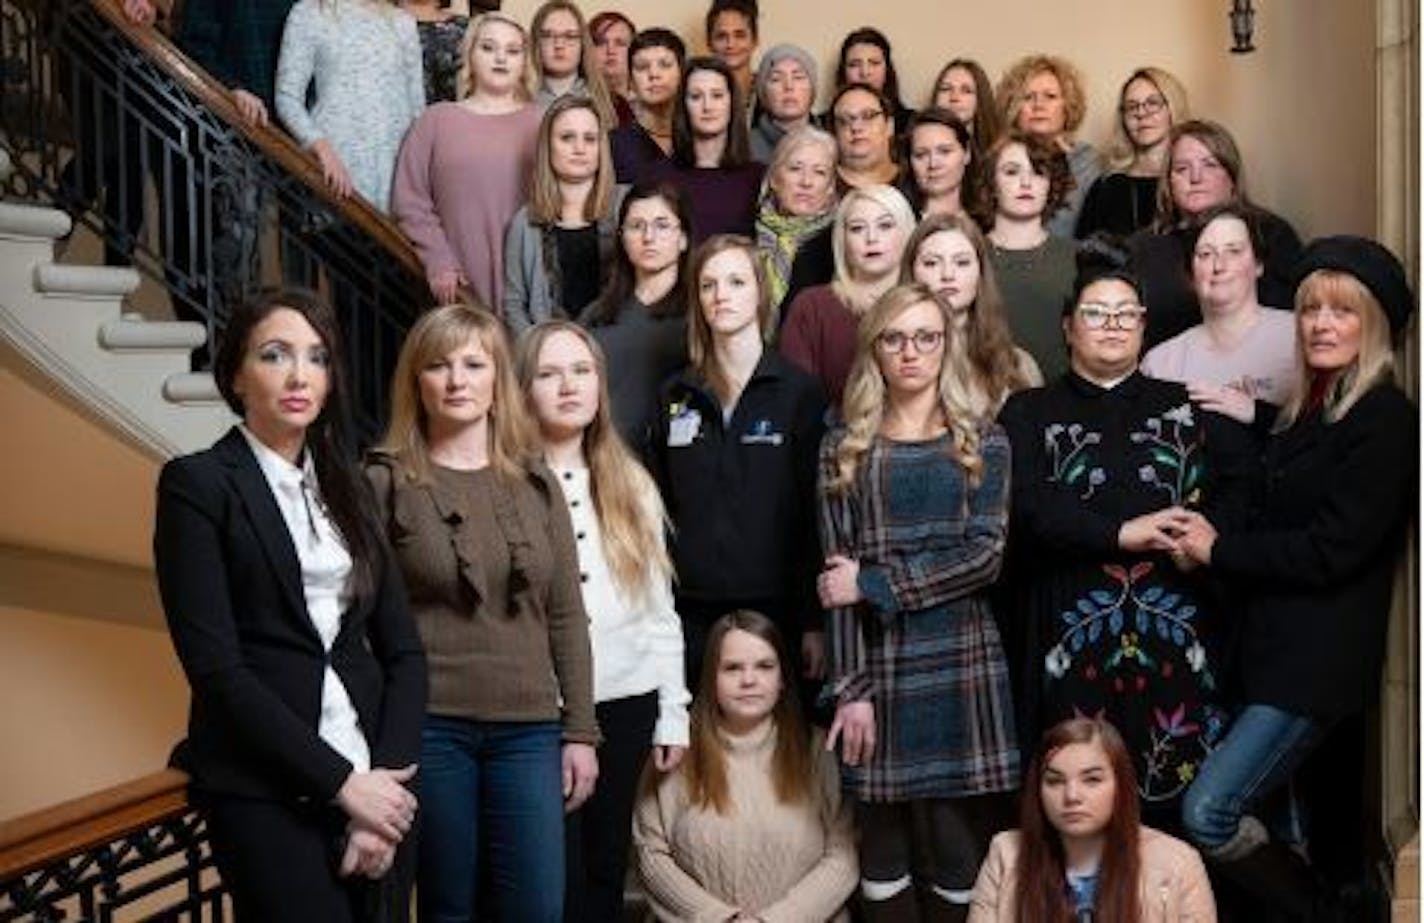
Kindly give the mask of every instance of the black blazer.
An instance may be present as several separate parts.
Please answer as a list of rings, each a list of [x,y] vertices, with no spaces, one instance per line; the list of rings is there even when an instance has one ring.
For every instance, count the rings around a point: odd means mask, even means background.
[[[1247,703],[1262,703],[1325,720],[1346,716],[1361,709],[1377,695],[1394,573],[1417,496],[1418,420],[1416,409],[1396,387],[1384,384],[1368,392],[1337,423],[1327,425],[1314,413],[1272,438],[1265,454],[1264,480],[1248,532],[1221,534],[1212,551],[1212,567],[1235,580],[1243,619],[1235,673]]]
[[[174,764],[190,772],[198,789],[262,799],[331,801],[353,767],[317,735],[326,654],[307,612],[296,550],[268,483],[243,435],[234,428],[210,449],[168,462],[159,478],[154,547],[157,576],[169,629],[192,690],[188,737],[174,754]],[[346,612],[329,656],[357,711],[376,767],[398,768],[416,760],[426,700],[425,660],[398,573],[386,552],[375,593]]]

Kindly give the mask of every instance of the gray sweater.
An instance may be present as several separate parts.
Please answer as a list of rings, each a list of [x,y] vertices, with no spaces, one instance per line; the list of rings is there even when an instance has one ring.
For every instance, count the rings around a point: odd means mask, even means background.
[[[546,240],[546,228],[531,222],[527,204],[515,213],[506,230],[504,251],[505,281],[502,301],[504,318],[512,335],[516,337],[529,327],[553,317],[577,317],[586,305],[558,305],[559,293],[554,291],[552,279],[557,277],[557,266],[551,267],[546,260],[558,259],[552,239]],[[617,232],[616,222],[627,186],[615,186],[608,212],[597,221],[601,264],[606,266],[613,257]]]
[[[318,0],[298,0],[287,18],[277,67],[275,105],[280,120],[303,148],[310,148],[317,140],[328,140],[345,165],[356,191],[382,212],[388,211],[396,158],[408,127],[425,107],[421,45],[414,19],[407,12],[357,0],[345,0],[333,10],[324,10]],[[307,90],[315,80],[315,105],[307,109]]]

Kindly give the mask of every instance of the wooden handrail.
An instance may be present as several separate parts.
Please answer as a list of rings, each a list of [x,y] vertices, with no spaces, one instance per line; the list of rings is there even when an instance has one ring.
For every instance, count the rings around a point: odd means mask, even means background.
[[[0,823],[0,883],[65,857],[76,854],[183,813],[189,808],[187,789],[189,777],[177,769],[167,769],[150,775]]]
[[[419,278],[424,278],[424,270],[409,241],[392,220],[357,194],[345,199],[337,197],[328,189],[317,163],[287,134],[271,125],[255,126],[243,118],[232,99],[229,90],[189,58],[156,28],[132,23],[123,12],[121,0],[91,0],[94,8],[112,27],[121,32],[185,89],[220,118],[242,134],[284,169],[299,179],[325,201],[345,220],[357,226]]]

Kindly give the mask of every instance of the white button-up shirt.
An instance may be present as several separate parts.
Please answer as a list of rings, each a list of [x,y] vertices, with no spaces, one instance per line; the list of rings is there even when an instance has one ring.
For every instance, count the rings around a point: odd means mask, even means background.
[[[328,517],[320,497],[318,481],[310,453],[304,454],[302,467],[296,467],[253,435],[245,426],[240,426],[269,486],[288,529],[299,560],[307,614],[328,654],[341,628],[343,615],[350,602],[350,578],[353,562],[338,531]],[[369,746],[346,688],[328,660],[324,672],[318,733],[320,738],[352,763],[356,772],[370,770]]]

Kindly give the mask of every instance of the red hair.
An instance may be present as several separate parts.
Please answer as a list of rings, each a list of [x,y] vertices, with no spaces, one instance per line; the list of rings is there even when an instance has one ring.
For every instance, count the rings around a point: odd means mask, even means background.
[[[1139,893],[1140,864],[1139,849],[1140,818],[1135,772],[1127,749],[1118,731],[1104,719],[1079,717],[1061,722],[1046,732],[1030,765],[1020,804],[1022,854],[1019,869],[1019,899],[1016,919],[1021,923],[1071,923],[1073,916],[1066,889],[1066,873],[1062,840],[1042,809],[1041,784],[1048,764],[1060,749],[1071,744],[1097,743],[1104,751],[1115,782],[1114,810],[1104,833],[1105,840],[1098,875],[1094,919],[1103,923],[1136,923],[1141,919]]]

